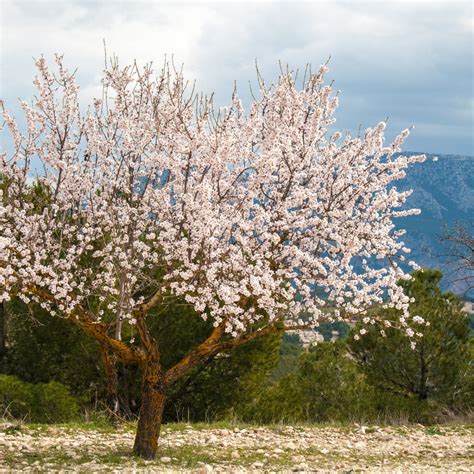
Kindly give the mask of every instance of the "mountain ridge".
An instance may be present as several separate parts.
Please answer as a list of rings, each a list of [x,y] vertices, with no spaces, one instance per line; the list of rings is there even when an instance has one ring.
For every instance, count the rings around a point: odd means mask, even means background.
[[[474,157],[467,155],[437,154],[407,151],[401,154],[406,156],[418,154],[424,154],[428,158],[426,162],[411,167],[407,172],[406,177],[396,182],[396,188],[402,191],[413,189],[413,193],[408,199],[404,207],[421,209],[421,215],[396,219],[395,223],[397,228],[406,229],[407,232],[403,239],[407,246],[413,250],[410,258],[422,266],[440,268],[445,274],[443,286],[463,295],[465,290],[462,285],[446,275],[449,271],[443,256],[446,252],[446,246],[440,242],[440,238],[445,228],[451,228],[458,223],[466,224],[474,220]],[[471,291],[468,297],[474,296]],[[434,161],[435,156],[438,160]]]

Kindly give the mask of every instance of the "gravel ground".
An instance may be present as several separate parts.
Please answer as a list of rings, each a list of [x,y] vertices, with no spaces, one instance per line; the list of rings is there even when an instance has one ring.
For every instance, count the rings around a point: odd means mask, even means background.
[[[19,426],[5,424],[0,426],[0,472],[99,472],[337,472],[450,472],[474,472],[474,430],[473,426],[405,427],[350,426],[345,428],[327,427],[241,427],[218,428],[210,426],[169,425],[163,427],[158,460],[146,462],[130,455],[133,442],[133,430],[129,428],[114,431],[67,426]]]

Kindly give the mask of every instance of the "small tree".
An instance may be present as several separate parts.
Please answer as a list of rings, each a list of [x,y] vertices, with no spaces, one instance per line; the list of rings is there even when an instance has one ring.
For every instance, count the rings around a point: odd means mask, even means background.
[[[429,323],[428,327],[424,327],[423,334],[416,343],[414,348],[410,348],[410,342],[401,332],[388,328],[383,335],[376,329],[369,329],[367,334],[360,339],[358,335],[360,328],[356,328],[348,340],[351,351],[373,385],[400,395],[416,398],[419,400],[434,399],[451,404],[455,402],[457,395],[462,391],[469,369],[470,354],[469,349],[469,325],[467,314],[463,312],[461,300],[451,293],[443,293],[438,286],[443,275],[438,270],[420,270],[415,272],[412,280],[400,283],[407,295],[415,299],[410,308],[410,312]],[[400,315],[395,309],[379,310],[386,319],[397,321]]]
[[[474,222],[466,224],[458,223],[451,229],[446,229],[441,237],[441,242],[445,244],[447,248],[447,252],[444,256],[447,260],[446,264],[451,268],[454,275],[454,281],[463,285],[466,296],[474,287]]]
[[[166,392],[179,378],[210,357],[269,333],[315,327],[322,321],[351,320],[388,295],[388,305],[405,311],[397,325],[407,326],[409,299],[395,282],[407,277],[396,262],[408,251],[399,239],[403,232],[394,230],[393,218],[419,212],[399,210],[411,192],[399,192],[389,184],[402,177],[410,164],[424,161],[425,156],[397,156],[409,130],[403,131],[390,146],[383,146],[384,122],[356,137],[328,134],[338,102],[330,87],[322,85],[326,66],[307,76],[299,90],[292,74],[284,74],[270,88],[259,78],[260,98],[254,99],[247,115],[235,93],[230,107],[215,115],[211,100],[188,91],[182,74],[165,66],[155,79],[150,66],[120,68],[115,62],[105,73],[103,97],[82,114],[79,108],[78,88],[73,75],[64,67],[61,57],[57,57],[58,76],[51,74],[43,58],[36,62],[39,73],[34,82],[39,92],[33,104],[22,103],[28,129],[21,134],[13,117],[5,111],[4,118],[13,140],[13,153],[0,155],[1,192],[0,201],[0,301],[17,294],[24,302],[37,301],[54,316],[66,318],[84,330],[123,362],[140,365],[142,373],[142,404],[133,451],[146,459],[155,456]],[[156,316],[166,311],[173,297],[181,297],[203,317],[213,320],[213,330],[191,351],[168,370],[162,370],[159,345],[150,333],[146,317],[153,308]],[[44,204],[32,204],[29,198],[33,188],[40,191]]]

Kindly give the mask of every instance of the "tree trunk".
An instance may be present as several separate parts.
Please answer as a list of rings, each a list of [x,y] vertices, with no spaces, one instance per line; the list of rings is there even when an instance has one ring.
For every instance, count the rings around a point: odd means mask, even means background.
[[[139,418],[135,440],[133,449],[135,454],[145,459],[154,459],[156,455],[157,450],[163,411],[166,397],[165,392],[165,388],[156,376],[148,377],[145,371],[142,384],[142,398]]]

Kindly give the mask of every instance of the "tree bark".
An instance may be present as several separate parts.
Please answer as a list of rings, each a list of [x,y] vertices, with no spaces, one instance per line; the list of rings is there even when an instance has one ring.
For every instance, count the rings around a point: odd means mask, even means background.
[[[157,451],[163,412],[166,398],[164,382],[158,376],[150,374],[146,369],[143,377],[142,386],[142,397],[139,418],[133,451],[137,455],[145,459],[154,459]]]

